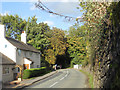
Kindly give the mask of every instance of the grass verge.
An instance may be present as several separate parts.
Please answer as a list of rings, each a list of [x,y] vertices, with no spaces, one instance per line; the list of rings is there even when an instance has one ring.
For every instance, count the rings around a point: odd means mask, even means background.
[[[90,88],[94,88],[93,81],[93,75],[89,74],[89,73],[82,70],[79,71],[83,73],[86,75],[87,75],[88,79],[88,81]]]

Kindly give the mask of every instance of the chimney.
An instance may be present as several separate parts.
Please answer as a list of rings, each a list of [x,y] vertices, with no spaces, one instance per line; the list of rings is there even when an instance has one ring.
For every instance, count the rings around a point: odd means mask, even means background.
[[[21,37],[21,41],[25,43],[26,44],[27,43],[26,40],[26,36],[27,36],[25,31],[22,31]]]
[[[0,38],[5,38],[5,25],[1,25],[0,23]]]

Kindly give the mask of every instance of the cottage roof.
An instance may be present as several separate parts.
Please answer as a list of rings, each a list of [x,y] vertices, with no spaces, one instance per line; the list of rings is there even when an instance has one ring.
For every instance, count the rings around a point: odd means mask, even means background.
[[[12,60],[6,56],[4,54],[0,53],[0,58],[2,59],[2,63],[1,61],[0,64],[5,65],[15,65],[16,63]]]
[[[17,48],[20,49],[34,52],[40,53],[41,52],[32,46],[27,44],[26,44],[22,42],[9,37],[6,37],[7,40],[13,45]]]

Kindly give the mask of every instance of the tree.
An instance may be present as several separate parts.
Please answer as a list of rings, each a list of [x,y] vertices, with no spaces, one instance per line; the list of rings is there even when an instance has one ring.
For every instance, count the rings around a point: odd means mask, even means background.
[[[94,66],[95,64],[96,53],[101,44],[100,45],[101,41],[101,38],[104,30],[105,22],[108,22],[105,24],[109,24],[109,20],[106,18],[107,14],[107,8],[110,6],[111,2],[80,2],[80,8],[81,6],[84,12],[85,10],[85,13],[83,14],[85,26],[86,26],[86,29],[88,32],[89,37],[88,35],[89,49],[89,58],[91,66]]]
[[[34,16],[30,18],[28,18],[27,27],[28,25],[27,34],[27,42],[37,49],[41,51],[41,52],[42,59],[41,57],[42,61],[41,59],[42,62],[43,67],[45,64],[45,51],[48,47],[50,43],[50,41],[48,39],[47,34],[50,30],[50,28],[47,24],[43,23],[41,23],[37,24],[37,18]]]
[[[51,64],[55,64],[57,59],[56,56],[60,55],[64,55],[67,47],[67,41],[66,43],[67,38],[66,40],[64,31],[54,27],[51,31],[48,36],[49,37],[48,40],[50,41],[50,45],[48,50],[46,50],[46,60]]]
[[[50,29],[50,28],[47,24],[41,23],[37,24],[37,19],[35,16],[30,19],[29,17],[28,21],[28,25],[27,36],[27,40],[29,44],[30,44],[41,51],[43,55],[45,49],[47,48],[49,44],[49,40],[47,39],[47,35],[46,34]]]
[[[68,39],[67,43],[68,41],[69,45],[68,52],[70,55],[70,57],[72,57],[71,65],[74,64],[83,64],[83,63],[86,59],[87,54],[87,50],[86,49],[87,45],[86,41],[87,41],[86,37],[87,33],[85,26],[73,25],[75,26],[70,27],[69,32],[68,30],[69,34],[67,37]]]
[[[120,86],[120,81],[119,83],[120,77],[120,72],[119,65],[120,63],[119,58],[120,56],[118,52],[120,51],[120,50],[118,50],[120,47],[119,42],[119,38],[118,40],[120,33],[119,29],[120,27],[120,11],[119,6],[120,8],[120,2],[94,2],[90,3],[81,3],[80,6],[86,11],[84,15],[84,19],[86,23],[86,27],[88,27],[89,33],[90,51],[91,52],[90,56],[92,61],[96,63],[92,64],[91,62],[92,68],[93,66],[94,75],[95,82],[94,82],[96,86],[94,87],[101,88],[119,88]],[[112,83],[108,83],[111,81],[112,81]],[[107,66],[110,66],[108,69]]]
[[[6,29],[7,27],[6,32],[6,36],[15,38],[16,39],[20,40],[21,36],[20,36],[22,31],[25,30],[26,30],[26,22],[25,18],[24,20],[17,15],[9,15],[7,14],[6,16],[2,16],[1,19],[1,23],[6,25]]]

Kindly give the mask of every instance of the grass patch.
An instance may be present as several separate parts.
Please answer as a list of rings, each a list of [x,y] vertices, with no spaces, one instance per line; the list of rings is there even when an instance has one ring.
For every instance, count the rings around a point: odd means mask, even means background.
[[[88,81],[90,88],[94,88],[93,81],[93,75],[89,74],[89,73],[82,70],[79,71],[83,73],[86,75],[87,75],[88,79]]]

